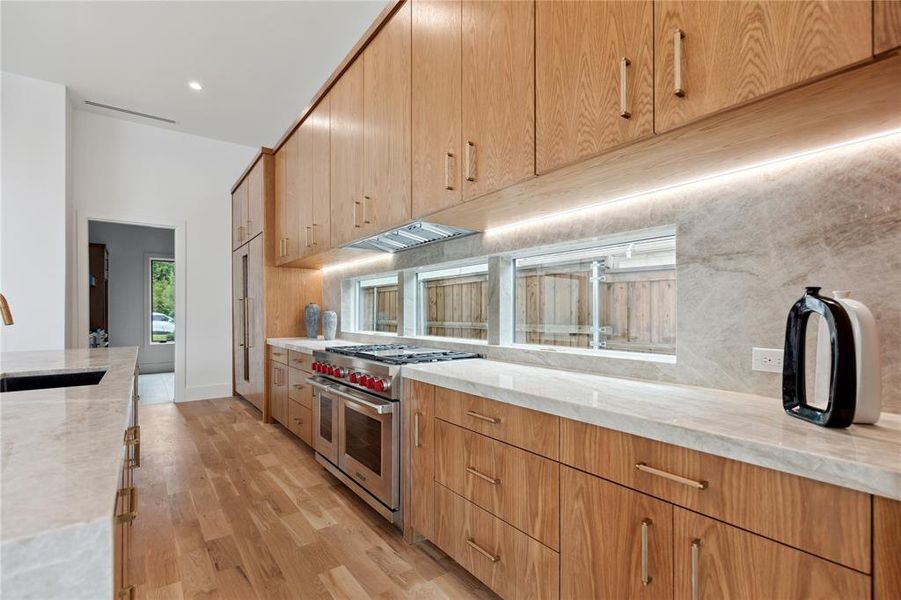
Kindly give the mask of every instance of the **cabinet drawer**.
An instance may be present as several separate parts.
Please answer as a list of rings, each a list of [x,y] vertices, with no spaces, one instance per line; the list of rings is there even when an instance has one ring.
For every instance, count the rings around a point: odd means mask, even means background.
[[[433,541],[457,562],[502,597],[509,600],[557,598],[559,589],[559,555],[550,549],[439,484],[435,482],[435,536]]]
[[[308,374],[312,374],[312,364],[313,358],[311,354],[307,354],[289,349],[288,354],[288,364],[293,368],[299,369],[304,371]]]
[[[871,571],[871,512],[869,495],[800,477],[574,421],[564,419],[561,428],[561,459],[564,463],[787,544],[865,572]]]
[[[435,420],[435,480],[555,550],[559,548],[559,464],[545,458],[440,420]]]
[[[870,598],[872,581],[868,576],[687,510],[676,508],[674,512],[674,578],[676,599],[763,598],[839,598],[846,600]]]
[[[309,409],[312,409],[312,386],[305,381],[310,375],[303,371],[293,368],[289,368],[288,387],[288,397]]]
[[[437,417],[471,430],[553,459],[557,458],[559,451],[559,417],[443,388],[436,388],[435,413]]]
[[[308,445],[312,446],[312,413],[311,409],[292,400],[288,400],[288,419],[287,426],[289,430],[296,435]]]
[[[288,351],[284,349],[270,346],[270,357],[271,361],[286,365],[288,361]]]

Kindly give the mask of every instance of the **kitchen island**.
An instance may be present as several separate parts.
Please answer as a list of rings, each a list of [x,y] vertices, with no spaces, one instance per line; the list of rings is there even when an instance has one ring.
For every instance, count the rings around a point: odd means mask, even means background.
[[[117,531],[116,513],[123,501],[120,492],[125,463],[134,447],[123,444],[126,431],[136,422],[136,378],[137,348],[112,348],[0,353],[0,377],[63,374],[104,370],[105,374],[97,384],[0,393],[0,481],[0,558],[2,565],[0,596],[12,598],[112,598],[118,581],[115,571],[116,545],[122,543]]]

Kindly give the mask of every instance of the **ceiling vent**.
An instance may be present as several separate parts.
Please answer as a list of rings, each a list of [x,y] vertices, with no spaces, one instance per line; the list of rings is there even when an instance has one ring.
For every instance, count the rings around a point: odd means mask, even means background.
[[[344,247],[393,253],[418,247],[428,244],[466,236],[477,232],[472,230],[456,227],[418,221],[344,246]]]
[[[84,104],[91,106],[104,109],[118,112],[134,116],[150,119],[175,125],[178,123],[174,120],[158,116],[109,105],[104,104],[88,100],[84,100]]]

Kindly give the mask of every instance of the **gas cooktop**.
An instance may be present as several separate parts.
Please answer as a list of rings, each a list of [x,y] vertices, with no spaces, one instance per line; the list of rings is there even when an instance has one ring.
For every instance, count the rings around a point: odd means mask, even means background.
[[[473,358],[480,358],[480,354],[474,353],[427,348],[403,344],[378,344],[376,345],[358,345],[331,347],[326,348],[326,352],[338,354],[346,356],[374,361],[390,365],[402,365],[444,361]]]

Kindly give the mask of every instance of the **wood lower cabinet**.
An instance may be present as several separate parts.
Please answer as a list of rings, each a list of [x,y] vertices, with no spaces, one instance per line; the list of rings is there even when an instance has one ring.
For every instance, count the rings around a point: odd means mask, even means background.
[[[496,0],[477,1],[465,0],[462,7],[462,142],[463,201],[467,201],[533,176],[535,172],[534,49],[534,1],[511,2]]]
[[[411,54],[411,8],[409,0],[401,6],[367,47],[363,55],[364,87],[364,151],[363,210],[364,218],[363,235],[381,232],[409,221],[411,212],[411,154],[410,146],[411,124],[410,92]]]
[[[410,485],[406,488],[405,503],[405,537],[410,540],[417,536],[434,538],[434,489],[435,451],[435,424],[434,413],[435,387],[424,383],[410,380],[404,382],[405,431],[403,448],[408,448],[406,464],[408,464]]]
[[[270,366],[271,372],[270,377],[269,408],[271,417],[284,425],[288,424],[288,367],[283,364],[271,361]]]
[[[462,33],[461,24],[463,4],[461,0],[414,0],[412,6],[412,218],[418,218],[460,203],[462,199]]]
[[[451,557],[502,597],[508,599],[553,599],[559,597],[559,555],[550,549],[441,485],[435,482],[435,519],[434,542]]]
[[[880,54],[901,46],[901,0],[873,0],[873,33],[874,37],[873,42],[874,54]]]
[[[674,508],[673,526],[675,598],[688,600],[730,598],[840,598],[849,600],[871,598],[871,579],[863,574],[698,514],[679,508]]]
[[[655,38],[655,130],[659,133],[726,108],[868,59],[872,56],[872,5],[868,2],[808,0],[789,2],[752,1],[736,2],[708,2],[693,0],[656,0],[654,4]]]
[[[564,466],[561,470],[561,537],[561,598],[623,598],[672,599],[673,581],[673,505],[573,469]]]
[[[901,540],[901,502],[880,497],[873,497],[874,519],[873,552],[874,600],[887,600],[901,598],[901,552],[898,547]]]
[[[539,174],[653,133],[653,4],[651,0],[634,1],[573,2],[540,0],[536,4],[536,169]]]
[[[312,413],[311,409],[293,400],[288,400],[288,410],[286,427],[306,444],[312,447]]]
[[[330,179],[331,201],[331,237],[333,246],[339,246],[361,236],[364,224],[363,205],[363,172],[364,150],[363,130],[364,108],[363,61],[357,60],[351,64],[329,92],[330,112]]]

